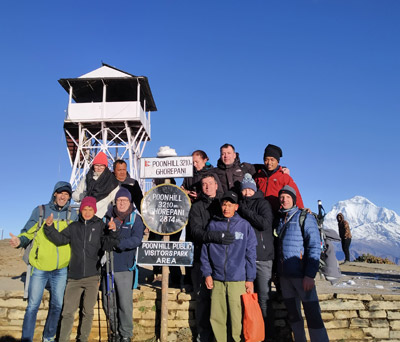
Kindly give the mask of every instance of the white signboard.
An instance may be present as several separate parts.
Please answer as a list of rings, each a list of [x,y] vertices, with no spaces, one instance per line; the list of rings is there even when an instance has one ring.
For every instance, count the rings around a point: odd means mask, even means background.
[[[192,266],[193,262],[194,246],[192,242],[175,242],[153,241],[143,241],[141,246],[136,250],[136,261],[138,265],[148,265],[171,266]]]
[[[141,165],[140,178],[176,178],[193,177],[193,161],[192,156],[182,156],[180,157],[151,158],[141,158]]]

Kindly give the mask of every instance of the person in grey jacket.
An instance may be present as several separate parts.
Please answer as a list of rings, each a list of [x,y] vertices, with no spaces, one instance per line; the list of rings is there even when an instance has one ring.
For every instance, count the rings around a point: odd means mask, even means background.
[[[282,294],[288,313],[288,317],[296,342],[306,342],[304,323],[301,313],[301,308],[300,301],[302,302],[307,322],[310,338],[312,342],[324,342],[329,340],[321,315],[319,303],[314,280],[319,267],[319,262],[321,251],[321,242],[317,223],[315,217],[308,213],[304,222],[304,232],[302,232],[299,220],[301,211],[296,205],[296,191],[287,184],[279,191],[279,197],[281,205],[280,213],[281,215],[279,226],[276,232],[278,236],[279,242],[277,269],[280,279]]]

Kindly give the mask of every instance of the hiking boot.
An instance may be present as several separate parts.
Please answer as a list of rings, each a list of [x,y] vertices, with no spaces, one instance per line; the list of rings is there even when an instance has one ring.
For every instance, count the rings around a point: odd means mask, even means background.
[[[131,342],[131,338],[129,337],[121,337],[120,342]]]
[[[117,334],[112,333],[110,337],[109,335],[108,342],[119,342],[120,338],[121,337]]]

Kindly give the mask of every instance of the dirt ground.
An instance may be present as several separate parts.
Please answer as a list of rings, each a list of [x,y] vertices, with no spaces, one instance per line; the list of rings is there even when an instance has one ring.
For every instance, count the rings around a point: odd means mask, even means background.
[[[332,285],[328,281],[322,280],[317,275],[317,285],[318,293],[352,293],[357,294],[361,293],[376,294],[400,294],[400,266],[396,265],[386,265],[351,262],[340,266],[343,276],[336,284]],[[26,268],[25,264],[22,260],[23,250],[12,248],[9,244],[9,239],[0,240],[0,290],[9,290],[22,291]],[[141,268],[139,280],[140,284],[146,282],[151,272],[150,270]]]

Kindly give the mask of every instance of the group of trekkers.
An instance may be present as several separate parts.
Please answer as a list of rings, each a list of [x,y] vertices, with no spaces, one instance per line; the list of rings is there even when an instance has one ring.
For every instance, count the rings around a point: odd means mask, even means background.
[[[321,241],[317,223],[313,215],[307,214],[303,225],[298,222],[304,206],[299,190],[288,169],[279,165],[283,154],[280,147],[270,144],[264,149],[263,164],[242,163],[233,145],[225,144],[220,147],[220,156],[216,168],[211,165],[205,152],[199,149],[192,153],[194,170],[193,177],[185,178],[181,187],[188,195],[192,202],[186,229],[186,240],[193,242],[195,249],[193,267],[186,269],[186,282],[190,282],[196,297],[196,341],[242,341],[242,294],[256,292],[265,325],[265,341],[274,341],[276,336],[271,298],[271,281],[279,287],[288,312],[288,319],[296,342],[306,340],[300,302],[302,302],[311,341],[325,342],[329,340],[321,315],[314,279],[318,271],[321,251]],[[76,310],[82,304],[82,317],[79,340],[88,342],[94,314],[94,306],[101,286],[103,304],[109,323],[109,341],[131,341],[133,334],[133,289],[135,281],[135,251],[142,241],[145,229],[140,214],[140,203],[143,196],[138,182],[128,176],[126,162],[119,160],[114,161],[113,172],[109,170],[107,156],[101,151],[94,159],[91,167],[74,192],[68,182],[58,182],[55,186],[48,204],[36,207],[20,235],[11,237],[12,247],[26,247],[31,243],[29,262],[31,266],[27,305],[22,332],[22,341],[32,341],[38,309],[47,283],[51,296],[47,320],[43,332],[43,341],[69,341]],[[78,214],[71,207],[71,198],[80,205]]]
[[[91,168],[73,192],[69,182],[58,182],[53,189],[49,203],[35,208],[25,226],[17,237],[11,234],[10,244],[14,247],[29,247],[28,302],[23,323],[21,341],[33,341],[37,315],[46,284],[50,293],[50,299],[48,313],[42,336],[42,341],[69,341],[73,326],[75,313],[80,306],[82,317],[79,332],[79,341],[89,341],[95,307],[101,282],[103,307],[107,315],[110,341],[131,341],[133,334],[133,290],[135,279],[135,251],[143,239],[144,225],[138,212],[143,195],[139,183],[128,175],[126,162],[122,160],[115,160],[112,173],[109,168],[107,155],[100,151],[93,160]],[[79,204],[79,214],[71,206],[71,198]]]
[[[185,179],[183,186],[193,202],[189,215],[187,234],[195,246],[194,264],[191,270],[193,288],[196,295],[196,317],[197,341],[242,341],[242,315],[241,294],[256,292],[264,321],[265,329],[265,341],[274,341],[277,336],[274,325],[274,313],[271,302],[271,281],[278,285],[288,312],[288,318],[296,342],[306,340],[300,302],[302,301],[311,341],[325,342],[329,340],[321,315],[314,279],[318,271],[321,252],[321,240],[317,223],[313,215],[307,213],[302,230],[299,219],[304,207],[298,187],[291,177],[288,169],[279,165],[283,155],[281,147],[270,144],[264,149],[263,164],[251,164],[241,161],[233,145],[225,144],[220,147],[220,158],[215,169],[210,165],[206,153],[200,149],[192,153],[195,168],[193,178]]]

